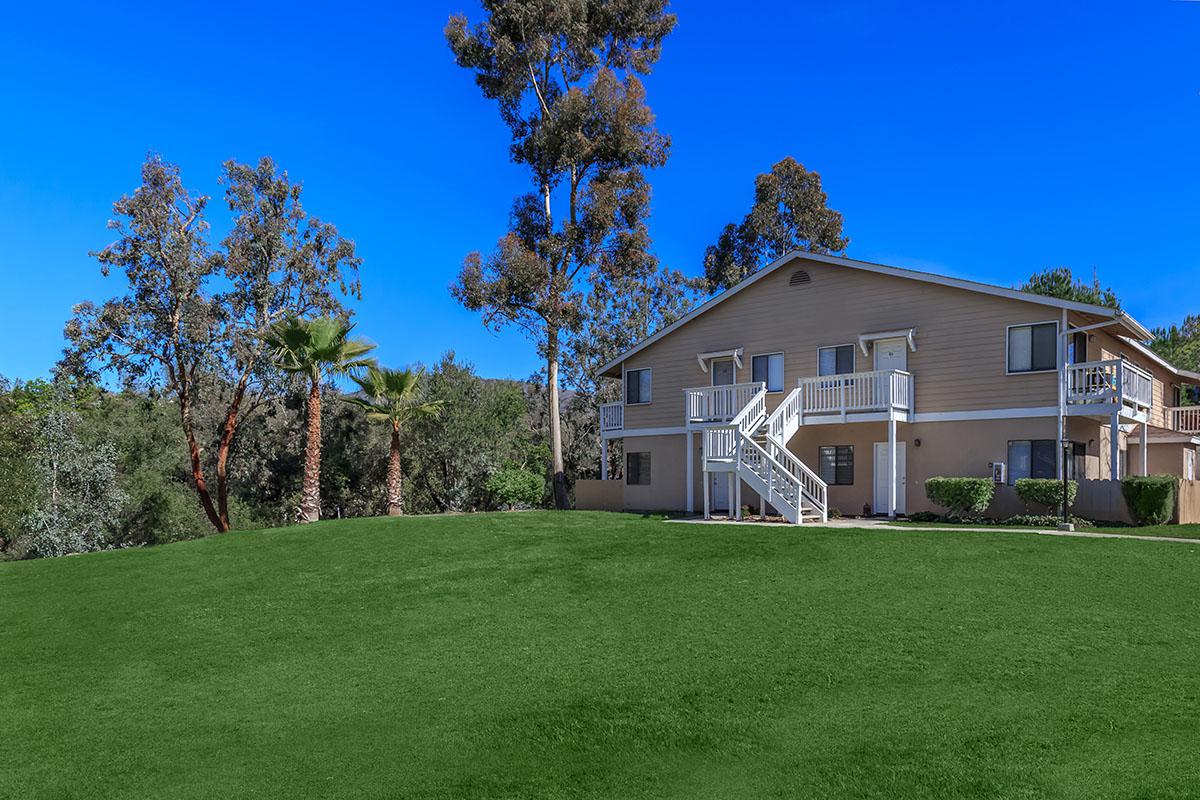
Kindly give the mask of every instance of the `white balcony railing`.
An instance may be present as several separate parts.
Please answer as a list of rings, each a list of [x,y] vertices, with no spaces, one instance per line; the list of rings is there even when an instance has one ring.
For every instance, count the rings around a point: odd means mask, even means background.
[[[738,415],[765,385],[761,382],[685,389],[685,421],[689,423],[728,422]]]
[[[1081,363],[1067,366],[1067,405],[1088,405],[1105,404],[1130,407],[1136,411],[1148,411],[1153,405],[1153,379],[1148,373],[1120,359]]]
[[[1172,430],[1183,433],[1196,435],[1200,433],[1200,406],[1190,406],[1188,407],[1174,407],[1166,409],[1168,422]]]
[[[624,404],[620,402],[608,403],[600,405],[600,426],[601,432],[621,431],[624,427]]]
[[[861,413],[867,412],[912,411],[914,382],[911,373],[897,370],[878,371],[816,377],[799,379],[798,386],[801,390],[799,401],[801,416]]]

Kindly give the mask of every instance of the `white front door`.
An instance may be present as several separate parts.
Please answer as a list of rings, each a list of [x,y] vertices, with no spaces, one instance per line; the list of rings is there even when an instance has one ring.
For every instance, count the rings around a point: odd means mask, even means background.
[[[890,477],[891,473],[888,455],[888,442],[880,442],[874,444],[874,511],[883,514],[888,514]],[[906,450],[904,442],[896,442],[896,475],[897,479],[896,510],[898,514],[906,513]]]
[[[735,362],[731,359],[712,360],[711,365],[712,386],[716,386],[733,385],[736,381],[736,377]]]
[[[907,357],[908,347],[906,338],[877,340],[874,345],[874,370],[907,370]]]
[[[714,511],[718,510],[727,511],[730,509],[729,493],[729,473],[725,472],[709,472],[710,482],[710,508]]]

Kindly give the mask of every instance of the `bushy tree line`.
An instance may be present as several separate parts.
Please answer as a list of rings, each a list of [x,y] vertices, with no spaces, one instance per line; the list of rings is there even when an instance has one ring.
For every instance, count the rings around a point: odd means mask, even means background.
[[[189,451],[181,445],[177,404],[170,395],[150,390],[108,390],[95,384],[61,381],[0,382],[0,558],[21,558],[163,543],[205,536],[213,530],[194,492]],[[370,419],[348,394],[326,381],[322,386],[321,426],[320,516],[327,518],[382,515],[397,501],[406,514],[501,509],[550,503],[550,462],[543,421],[530,400],[539,394],[531,384],[481,378],[473,367],[449,353],[421,374],[421,403],[440,405],[440,414],[416,416],[399,429],[398,496],[389,489],[393,428]],[[299,392],[271,398],[241,426],[230,459],[228,506],[238,529],[269,527],[293,522],[302,499],[306,422],[305,396]],[[197,421],[219,419],[224,412],[221,402],[198,406]],[[219,427],[200,448],[210,464]],[[364,392],[352,385],[354,399],[364,400]]]

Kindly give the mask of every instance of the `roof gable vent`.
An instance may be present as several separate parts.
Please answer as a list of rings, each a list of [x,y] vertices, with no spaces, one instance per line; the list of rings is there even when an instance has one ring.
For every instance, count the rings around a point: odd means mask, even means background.
[[[796,286],[805,285],[811,283],[811,275],[805,270],[796,270],[791,276],[789,282],[789,286]]]

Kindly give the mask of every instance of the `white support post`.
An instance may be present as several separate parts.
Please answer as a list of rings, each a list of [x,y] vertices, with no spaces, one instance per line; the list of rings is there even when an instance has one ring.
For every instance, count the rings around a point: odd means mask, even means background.
[[[608,439],[602,437],[601,442],[601,455],[600,476],[601,480],[607,480],[609,472],[608,467]]]
[[[759,515],[761,520],[765,521],[766,517],[766,501],[764,496],[760,494],[759,497],[760,501],[759,506]]]
[[[732,505],[734,502],[734,473],[730,472],[727,475],[727,505]],[[734,514],[730,513],[733,509],[727,509],[727,519],[731,518]]]
[[[888,518],[895,518],[897,505],[897,450],[896,439],[897,433],[895,416],[890,413],[888,423],[888,459],[890,475],[889,486]]]
[[[1069,358],[1068,312],[1063,308],[1061,317],[1060,334],[1058,381],[1058,440],[1056,466],[1056,476],[1062,477],[1064,469],[1064,451],[1067,439],[1066,412],[1067,386],[1067,365]]]
[[[1140,455],[1141,467],[1140,474],[1144,476],[1149,475],[1148,466],[1148,423],[1142,422],[1140,432]]]
[[[742,520],[742,482],[740,474],[734,473],[735,493],[736,506],[735,507],[735,518],[738,522]]]
[[[1121,476],[1119,472],[1119,436],[1120,432],[1119,423],[1119,415],[1117,411],[1113,411],[1111,415],[1110,428],[1110,479],[1115,480],[1119,480]]]
[[[686,508],[688,515],[694,515],[694,460],[695,456],[694,447],[694,434],[689,430],[686,434]]]
[[[704,513],[704,519],[711,519],[711,491],[710,487],[711,481],[708,470],[707,445],[707,436],[702,434],[702,445],[701,449]]]

